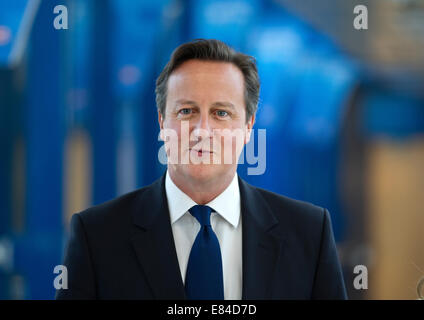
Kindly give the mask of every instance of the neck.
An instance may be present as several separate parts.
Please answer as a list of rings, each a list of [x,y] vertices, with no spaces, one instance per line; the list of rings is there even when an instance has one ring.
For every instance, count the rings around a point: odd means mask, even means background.
[[[210,202],[223,192],[229,185],[234,177],[235,169],[228,172],[223,176],[219,176],[218,178],[210,179],[205,181],[193,180],[181,175],[168,167],[170,177],[175,185],[183,192],[187,195],[195,202],[198,204],[203,205]]]

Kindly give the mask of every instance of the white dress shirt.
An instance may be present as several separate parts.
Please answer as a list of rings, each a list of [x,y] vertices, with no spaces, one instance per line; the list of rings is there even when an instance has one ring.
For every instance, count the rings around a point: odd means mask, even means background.
[[[210,202],[206,204],[214,210],[211,215],[211,225],[219,241],[222,258],[224,289],[224,300],[240,300],[242,297],[242,233],[240,207],[240,196],[237,172],[234,177],[229,185],[223,192]],[[166,175],[165,186],[170,216],[171,225],[178,259],[181,275],[184,284],[185,282],[186,271],[191,248],[200,229],[200,223],[187,211],[193,206],[197,204],[174,184],[167,170]]]

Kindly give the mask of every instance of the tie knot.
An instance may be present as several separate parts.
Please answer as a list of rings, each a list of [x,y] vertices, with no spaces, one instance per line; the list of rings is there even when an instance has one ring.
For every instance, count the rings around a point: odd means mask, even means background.
[[[210,226],[210,217],[212,210],[209,206],[203,205],[195,205],[188,211],[198,220],[202,227],[205,226]]]

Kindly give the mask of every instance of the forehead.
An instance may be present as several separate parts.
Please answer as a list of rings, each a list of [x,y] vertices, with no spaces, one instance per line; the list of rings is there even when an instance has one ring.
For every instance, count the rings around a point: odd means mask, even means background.
[[[189,60],[178,67],[171,75],[168,80],[168,98],[182,98],[180,95],[191,95],[190,97],[184,96],[183,98],[188,98],[192,99],[209,97],[219,99],[225,98],[230,99],[243,99],[244,85],[244,78],[240,69],[234,63],[215,61]]]
[[[199,74],[205,73],[212,74],[220,74],[225,73],[223,74],[229,76],[233,76],[236,74],[242,77],[242,74],[239,68],[234,64],[230,62],[220,61],[211,61],[205,60],[191,59],[184,62],[173,71],[172,75],[184,73]]]

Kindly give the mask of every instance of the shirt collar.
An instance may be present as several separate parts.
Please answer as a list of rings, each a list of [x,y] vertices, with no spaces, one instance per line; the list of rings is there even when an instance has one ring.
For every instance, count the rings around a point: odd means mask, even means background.
[[[238,180],[238,176],[236,172],[231,182],[223,192],[210,202],[206,204],[215,211],[233,226],[236,228],[238,226],[240,215],[240,196]],[[170,177],[167,169],[165,181],[165,186],[169,211],[170,211],[171,225],[185,214],[190,208],[196,204],[193,200],[176,186]]]

